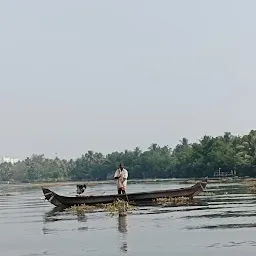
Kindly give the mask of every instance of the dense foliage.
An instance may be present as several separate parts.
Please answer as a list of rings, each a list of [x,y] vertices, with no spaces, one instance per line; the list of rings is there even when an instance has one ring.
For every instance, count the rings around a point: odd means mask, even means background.
[[[197,143],[189,143],[187,138],[183,138],[177,146],[173,149],[166,146],[161,147],[156,144],[152,144],[147,150],[143,152],[137,147],[132,151],[114,152],[105,156],[100,153],[89,151],[76,160],[65,160],[57,158],[53,159],[48,159],[41,155],[34,155],[26,159],[15,164],[5,163],[0,164],[0,181],[18,181],[27,182],[41,180],[99,180],[112,179],[115,170],[120,162],[123,162],[125,166],[128,170],[130,179],[157,178],[169,178],[173,177],[180,178],[184,177],[188,178],[197,177],[212,177],[214,172],[221,168],[222,171],[228,171],[235,170],[239,176],[255,176],[256,172],[256,131],[252,130],[248,135],[240,136],[233,136],[231,133],[227,132],[222,136],[215,137],[205,136]]]

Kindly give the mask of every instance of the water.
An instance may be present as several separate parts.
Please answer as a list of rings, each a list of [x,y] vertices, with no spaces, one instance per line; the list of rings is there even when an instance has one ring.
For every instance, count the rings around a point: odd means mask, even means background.
[[[101,212],[82,215],[78,216],[70,212],[55,212],[53,205],[41,199],[42,193],[40,188],[31,188],[27,185],[18,186],[8,185],[0,185],[0,251],[3,256],[22,256],[59,255],[63,256],[88,255],[96,256],[133,255],[197,255],[234,255],[252,255],[256,248],[256,196],[248,192],[242,185],[236,184],[223,185],[219,184],[208,184],[206,194],[197,198],[195,205],[178,207],[143,207],[130,215],[113,217]],[[150,190],[188,186],[179,184],[162,182],[153,184],[142,183],[129,185],[129,192]],[[113,184],[105,185],[101,184],[94,187],[88,188],[88,193],[95,194],[116,192]],[[69,185],[50,188],[58,193],[71,196],[76,187]]]

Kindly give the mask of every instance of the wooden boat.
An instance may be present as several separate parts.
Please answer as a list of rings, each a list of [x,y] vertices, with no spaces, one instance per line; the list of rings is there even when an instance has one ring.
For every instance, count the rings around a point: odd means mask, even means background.
[[[91,196],[65,196],[59,195],[47,188],[43,187],[42,186],[42,190],[46,200],[48,200],[52,204],[58,207],[68,207],[76,205],[91,205],[112,203],[118,199],[136,203],[140,203],[152,201],[158,198],[175,197],[187,197],[192,198],[200,194],[205,188],[207,184],[207,181],[201,181],[190,187],[181,188],[177,189],[161,190],[145,192],[133,193],[120,195],[116,194],[105,195]]]

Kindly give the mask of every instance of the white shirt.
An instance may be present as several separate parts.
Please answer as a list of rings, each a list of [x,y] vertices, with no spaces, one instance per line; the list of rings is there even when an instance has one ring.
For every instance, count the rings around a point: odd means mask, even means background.
[[[122,172],[120,169],[117,169],[114,175],[114,179],[116,177],[120,177],[117,180],[117,188],[121,188],[122,187],[126,188],[127,184],[128,172],[127,170],[123,168]]]

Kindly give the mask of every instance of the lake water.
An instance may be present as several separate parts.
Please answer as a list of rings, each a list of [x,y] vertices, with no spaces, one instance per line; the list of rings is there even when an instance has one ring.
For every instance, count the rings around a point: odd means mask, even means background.
[[[222,255],[254,255],[256,247],[256,195],[248,192],[242,185],[236,184],[223,185],[219,184],[208,184],[206,194],[194,200],[198,203],[192,206],[172,207],[142,207],[133,213],[126,216],[110,216],[103,212],[85,214],[78,216],[71,212],[54,212],[54,206],[40,198],[44,197],[40,188],[32,188],[28,185],[0,185],[0,248],[1,256],[24,256],[59,255],[63,256],[88,255],[96,256],[133,255],[193,255],[197,256]],[[129,185],[129,192],[182,187],[191,185],[163,182],[152,184],[141,183]],[[109,193],[115,192],[115,184],[101,184],[88,188],[88,193],[94,194]],[[71,195],[75,190],[75,186],[68,185],[50,188],[56,192],[65,195]]]

